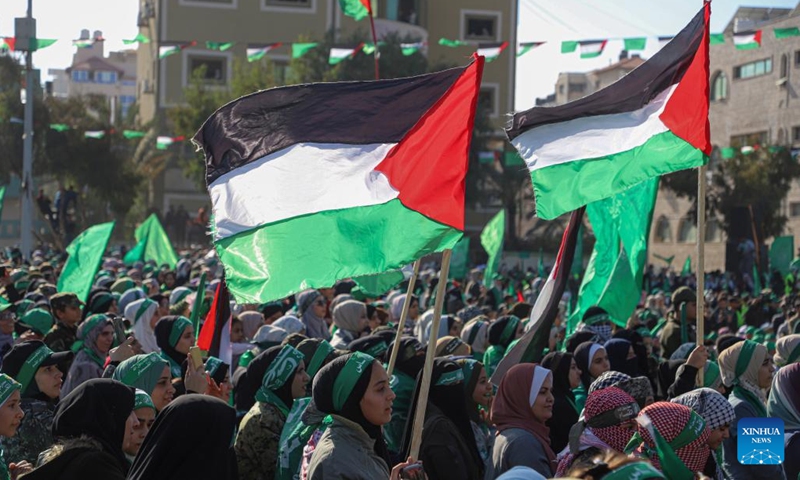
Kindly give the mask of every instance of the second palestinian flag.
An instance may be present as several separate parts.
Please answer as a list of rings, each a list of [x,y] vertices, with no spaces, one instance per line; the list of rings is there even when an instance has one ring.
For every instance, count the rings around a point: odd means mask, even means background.
[[[587,204],[613,195],[649,178],[675,171],[704,165],[711,150],[708,116],[708,26],[710,7],[708,2],[688,25],[653,57],[614,84],[582,99],[556,107],[537,107],[515,114],[511,128],[507,129],[508,137],[526,162],[531,175],[535,193],[537,216],[548,220]]]
[[[480,56],[468,66],[415,77],[390,80],[301,85],[277,88],[252,94],[225,105],[207,120],[193,140],[204,149],[207,167],[207,183],[212,202],[214,243],[225,268],[228,288],[240,303],[264,303],[307,289],[333,285],[339,279],[378,273],[401,267],[426,254],[451,248],[460,240],[464,226],[465,174],[483,63]]]

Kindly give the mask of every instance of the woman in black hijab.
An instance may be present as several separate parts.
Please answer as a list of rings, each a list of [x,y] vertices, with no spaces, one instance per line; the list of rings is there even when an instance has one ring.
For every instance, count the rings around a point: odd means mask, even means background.
[[[484,464],[476,444],[467,409],[464,376],[461,367],[453,361],[445,358],[436,358],[434,362],[426,411],[419,456],[429,480],[459,479],[468,480],[482,480],[484,476]],[[402,451],[406,453],[410,451],[414,420],[422,382],[422,372],[417,377],[416,388],[404,436]]]
[[[580,411],[577,405],[573,389],[579,387],[581,380],[581,373],[572,354],[564,352],[550,352],[542,359],[541,366],[552,371],[553,383],[552,393],[554,397],[553,415],[546,423],[549,429],[552,450],[557,453],[568,445],[570,428],[578,422]]]
[[[236,415],[234,410],[221,400],[207,395],[185,395],[172,402],[159,413],[134,462],[127,480],[170,480],[193,479],[233,480],[238,479],[236,460],[232,445],[236,424]]]
[[[390,422],[392,405],[395,395],[389,387],[389,379],[383,366],[372,357],[359,351],[337,358],[321,369],[313,381],[313,401],[316,409],[332,416],[333,421],[317,443],[309,465],[308,480],[321,480],[329,478],[346,478],[352,480],[368,480],[389,478],[392,463],[382,433],[382,426]]]
[[[416,338],[405,336],[401,338],[394,371],[390,381],[391,390],[396,394],[393,406],[391,422],[385,427],[384,432],[389,450],[394,454],[401,453],[401,445],[404,431],[410,412],[410,407],[414,391],[417,376],[424,366],[425,356],[424,348]],[[390,353],[394,346],[394,341],[387,347]]]
[[[58,443],[44,454],[44,464],[24,477],[30,480],[68,480],[99,479],[124,480],[128,470],[128,462],[123,452],[126,424],[139,425],[134,415],[135,389],[111,379],[91,379],[81,384],[60,401],[54,417],[53,431]]]
[[[168,361],[173,378],[182,378],[185,369],[183,366],[189,352],[190,347],[194,344],[194,333],[192,323],[188,318],[181,316],[167,316],[160,319],[154,328],[157,345],[161,350],[161,356]]]

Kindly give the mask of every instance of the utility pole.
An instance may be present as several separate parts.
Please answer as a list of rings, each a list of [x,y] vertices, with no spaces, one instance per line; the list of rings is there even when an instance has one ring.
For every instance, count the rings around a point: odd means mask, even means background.
[[[21,252],[24,259],[29,260],[31,255],[33,238],[32,234],[33,224],[33,210],[32,195],[33,191],[32,178],[33,148],[33,115],[34,93],[34,72],[32,62],[32,54],[36,47],[36,25],[32,15],[32,0],[28,0],[27,17],[15,19],[15,48],[26,52],[26,73],[23,146],[22,202],[21,229]]]

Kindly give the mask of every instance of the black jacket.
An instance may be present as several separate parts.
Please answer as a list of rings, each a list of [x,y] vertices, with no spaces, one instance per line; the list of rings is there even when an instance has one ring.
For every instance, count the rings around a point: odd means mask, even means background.
[[[429,401],[427,408],[420,451],[420,459],[429,480],[445,480],[449,479],[472,480],[483,480],[483,464],[478,464],[474,458],[456,426],[443,412]]]
[[[44,454],[45,463],[23,477],[27,480],[81,480],[88,479],[125,480],[126,472],[124,468],[115,457],[105,452],[100,443],[88,437],[80,437],[58,445]]]

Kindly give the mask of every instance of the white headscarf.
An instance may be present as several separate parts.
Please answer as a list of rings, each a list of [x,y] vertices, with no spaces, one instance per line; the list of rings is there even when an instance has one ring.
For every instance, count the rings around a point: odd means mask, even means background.
[[[143,298],[130,303],[125,310],[125,316],[133,325],[133,330],[135,338],[141,345],[144,353],[158,353],[161,351],[158,346],[153,328],[151,328],[150,323],[158,308],[158,303],[148,298]],[[145,308],[141,307],[146,304]]]
[[[284,330],[289,334],[298,333],[305,334],[306,329],[304,324],[296,317],[292,315],[284,315],[284,316],[275,321],[271,325],[278,327]]]

